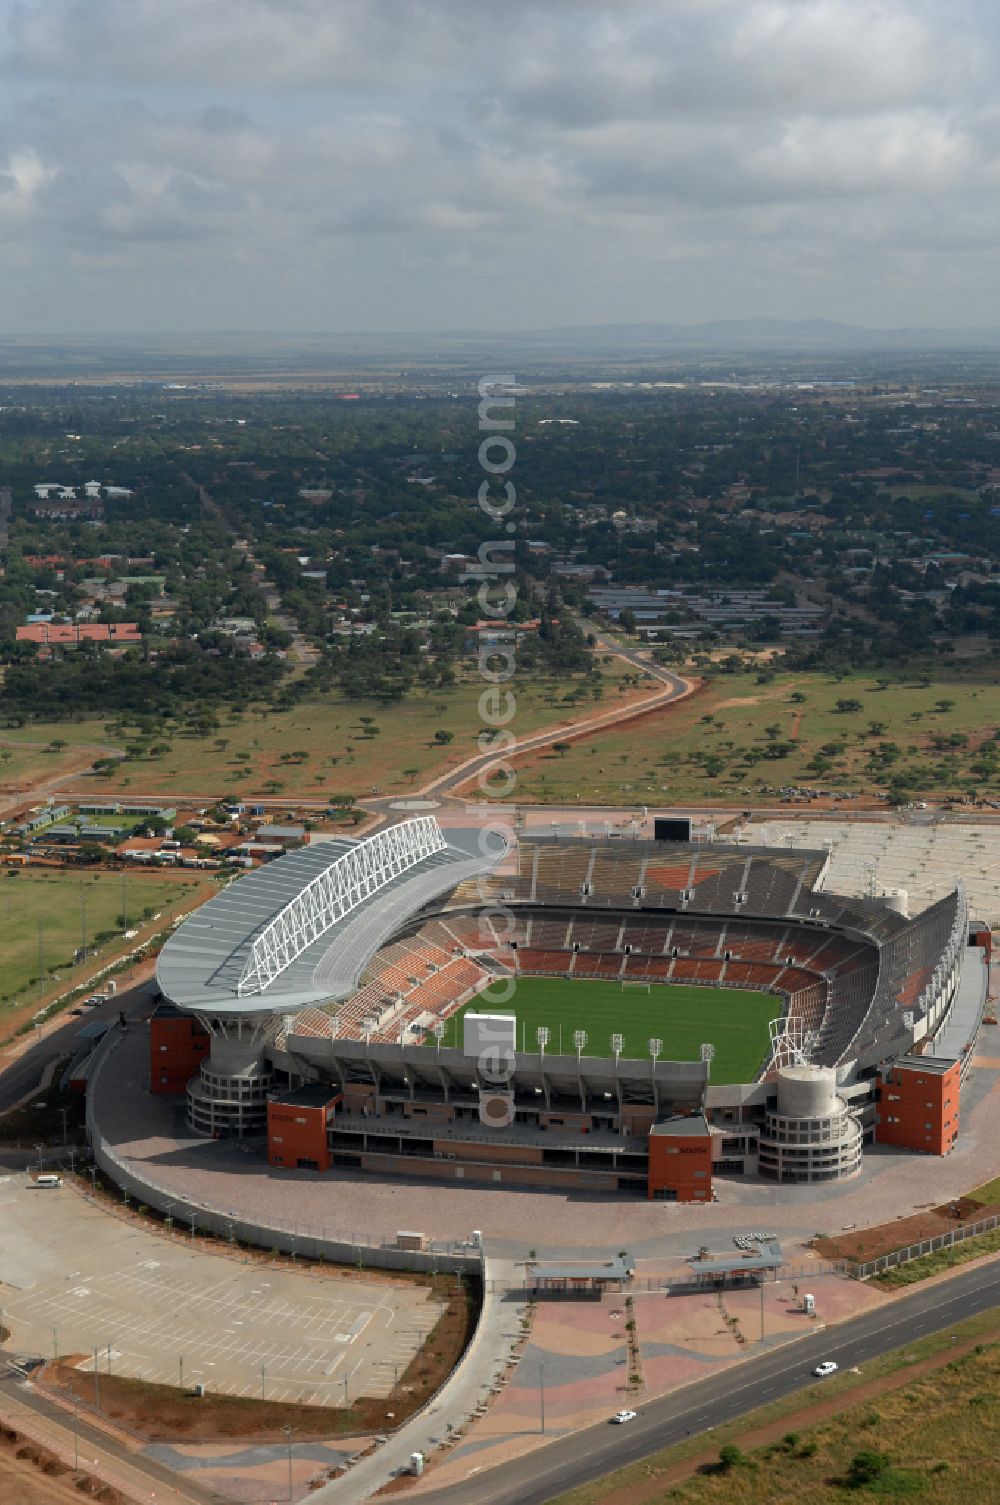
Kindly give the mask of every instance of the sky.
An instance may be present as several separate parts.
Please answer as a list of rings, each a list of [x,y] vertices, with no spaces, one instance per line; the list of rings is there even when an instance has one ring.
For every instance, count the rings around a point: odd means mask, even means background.
[[[871,326],[1000,326],[1000,94],[1000,12],[986,0],[520,0],[0,0],[0,335],[242,330],[313,332],[522,329],[623,322],[825,317]]]

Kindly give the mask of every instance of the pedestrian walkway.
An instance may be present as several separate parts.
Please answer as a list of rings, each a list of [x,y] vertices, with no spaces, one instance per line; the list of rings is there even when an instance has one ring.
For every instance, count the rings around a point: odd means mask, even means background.
[[[510,1261],[490,1260],[486,1261],[484,1302],[479,1325],[460,1365],[430,1403],[383,1444],[344,1475],[308,1495],[311,1505],[353,1505],[367,1499],[407,1467],[414,1451],[430,1457],[442,1446],[449,1446],[476,1413],[478,1407],[491,1396],[521,1336],[521,1325],[526,1309],[523,1282],[523,1265]]]

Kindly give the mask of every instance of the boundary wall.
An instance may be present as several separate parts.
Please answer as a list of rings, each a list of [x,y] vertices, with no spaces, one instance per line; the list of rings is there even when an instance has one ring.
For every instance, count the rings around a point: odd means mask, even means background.
[[[477,1276],[485,1282],[485,1257],[480,1247],[458,1242],[434,1243],[425,1251],[400,1249],[393,1243],[354,1232],[329,1233],[302,1223],[253,1223],[221,1208],[195,1200],[161,1183],[118,1154],[103,1137],[93,1105],[100,1076],[124,1035],[116,1025],[98,1046],[88,1084],[86,1119],[88,1140],[96,1164],[108,1178],[140,1202],[179,1223],[194,1224],[196,1231],[289,1254],[346,1265],[360,1265],[390,1271],[419,1271],[423,1273],[458,1273]]]

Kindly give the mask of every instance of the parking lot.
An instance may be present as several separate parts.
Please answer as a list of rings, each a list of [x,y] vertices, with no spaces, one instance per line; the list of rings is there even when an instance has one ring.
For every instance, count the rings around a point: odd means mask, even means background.
[[[95,1207],[67,1185],[52,1191],[26,1187],[23,1174],[0,1172],[0,1302],[12,1349],[45,1357],[79,1355],[81,1370],[107,1372],[162,1383],[204,1384],[209,1391],[307,1404],[342,1405],[360,1396],[387,1396],[437,1320],[440,1306],[424,1287],[390,1279],[314,1274],[200,1249],[185,1237],[153,1234]]]

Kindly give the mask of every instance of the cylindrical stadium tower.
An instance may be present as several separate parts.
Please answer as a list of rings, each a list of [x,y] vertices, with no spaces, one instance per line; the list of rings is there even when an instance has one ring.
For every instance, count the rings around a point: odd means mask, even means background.
[[[845,1179],[860,1170],[862,1155],[862,1128],[838,1092],[835,1068],[801,1063],[781,1068],[778,1073],[776,1107],[768,1110],[759,1142],[758,1173],[785,1182],[810,1182]]]
[[[361,841],[321,840],[285,855],[238,879],[184,920],[162,950],[157,965],[157,984],[170,1005],[195,1016],[211,1040],[210,1053],[187,1088],[188,1119],[193,1130],[210,1136],[259,1134],[266,1128],[268,1098],[275,1084],[265,1050],[285,1016],[337,1002],[352,993],[368,960],[398,926],[400,913],[417,909],[462,881],[492,868],[507,849],[498,835],[483,843],[478,831],[450,831],[447,841],[434,817],[422,816],[392,825]]]

